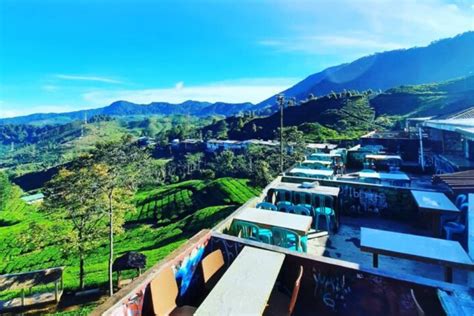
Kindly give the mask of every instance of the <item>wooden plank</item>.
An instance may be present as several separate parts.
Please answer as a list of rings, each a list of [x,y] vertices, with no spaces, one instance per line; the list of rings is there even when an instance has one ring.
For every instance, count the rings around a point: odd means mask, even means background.
[[[237,257],[211,292],[193,315],[261,315],[264,311],[284,260],[285,255],[281,253],[246,246]]]
[[[289,229],[294,231],[302,236],[306,235],[310,229],[313,217],[287,213],[265,210],[254,208],[246,208],[234,217],[234,220],[239,220],[254,223],[263,228],[268,228],[277,227]]]
[[[280,183],[274,187],[270,188],[271,189],[279,189],[286,190],[294,192],[302,192],[312,194],[321,194],[336,197],[338,197],[340,191],[340,187],[333,187],[318,185],[312,188],[303,188],[300,183],[290,183],[282,182]]]
[[[364,251],[378,254],[417,260],[447,266],[474,270],[474,264],[468,255],[457,241],[446,240],[422,236],[393,232],[362,227],[361,230],[361,250]]]
[[[458,208],[448,199],[444,193],[439,192],[423,191],[411,190],[411,193],[415,200],[418,206],[421,211],[425,211],[439,213],[447,213],[451,214],[456,213],[456,214],[460,212]]]
[[[466,291],[454,291],[449,293],[446,291],[439,289],[437,291],[439,300],[444,310],[448,316],[457,316],[461,315],[470,316],[474,315],[474,290],[470,289]]]

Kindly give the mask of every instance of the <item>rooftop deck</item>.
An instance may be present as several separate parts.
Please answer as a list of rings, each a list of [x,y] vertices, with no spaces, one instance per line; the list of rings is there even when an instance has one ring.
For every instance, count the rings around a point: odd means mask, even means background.
[[[341,219],[341,224],[338,232],[329,234],[323,233],[318,233],[312,229],[308,237],[308,253],[316,255],[338,259],[359,264],[362,267],[372,267],[372,254],[360,250],[360,231],[361,227],[373,228],[377,229],[423,236],[430,236],[431,231],[414,226],[410,224],[379,218],[358,218],[343,216]],[[385,270],[398,274],[418,276],[429,278],[435,280],[443,281],[443,266],[395,257],[384,256],[380,256],[379,261],[379,268]],[[455,269],[453,282],[459,284],[468,285],[468,272],[460,269]]]
[[[323,315],[419,315],[420,309],[427,315],[443,315],[445,311],[458,306],[466,306],[467,316],[474,310],[471,272],[455,268],[452,283],[445,282],[445,270],[443,265],[426,263],[395,257],[379,255],[378,268],[373,268],[373,258],[371,253],[361,251],[361,227],[371,228],[420,236],[432,236],[430,221],[419,214],[409,188],[329,180],[320,181],[321,186],[310,189],[298,185],[306,179],[286,177],[276,179],[262,193],[260,197],[250,200],[209,232],[201,232],[187,244],[123,289],[95,311],[93,315],[121,315],[125,309],[141,304],[143,313],[152,313],[154,303],[162,298],[153,299],[149,283],[170,267],[174,270],[179,293],[172,304],[194,306],[200,314],[204,310],[221,310],[222,300],[216,300],[225,288],[222,283],[231,283],[238,287],[241,278],[234,271],[242,271],[242,267],[230,269],[233,263],[246,266],[243,277],[248,277],[253,265],[258,265],[257,260],[246,261],[239,255],[244,248],[252,247],[274,252],[284,257],[280,270],[276,278],[274,273],[264,281],[264,272],[253,278],[259,293],[233,296],[225,299],[232,300],[233,307],[249,303],[248,295],[261,303],[267,299],[271,307],[274,292],[289,293],[296,287],[295,278],[301,268],[304,272],[293,315],[307,315],[317,313]],[[285,226],[285,220],[266,220],[270,216],[283,217],[285,213],[254,208],[262,200],[272,201],[269,197],[275,198],[274,188],[292,188],[296,186],[298,193],[337,192],[336,215],[334,219],[338,224],[330,233],[323,230],[316,231],[312,225],[298,225],[297,235],[307,238],[306,247],[291,249],[278,246],[272,241],[260,241],[254,238],[248,238],[232,229],[234,221],[250,210],[264,213],[256,219],[250,219],[263,229],[271,230],[270,224]],[[203,277],[203,259],[220,250],[223,256],[222,281],[210,289]],[[303,215],[288,214],[287,219],[297,216],[307,217]],[[266,293],[260,293],[264,283]],[[237,288],[232,288],[233,293],[239,293]],[[282,311],[288,306],[282,305]]]

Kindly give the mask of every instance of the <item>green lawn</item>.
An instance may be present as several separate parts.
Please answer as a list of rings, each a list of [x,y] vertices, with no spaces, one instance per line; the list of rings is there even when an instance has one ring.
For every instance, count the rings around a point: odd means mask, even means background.
[[[135,197],[136,211],[127,215],[126,229],[124,233],[116,236],[115,251],[117,256],[129,251],[139,251],[147,256],[147,268],[151,266],[174,250],[201,229],[212,227],[228,215],[240,205],[252,197],[258,194],[259,190],[249,185],[248,180],[242,179],[223,178],[208,182],[193,180],[146,190],[137,193]],[[34,206],[27,205],[16,197],[10,200],[5,211],[0,213],[0,274],[20,272],[59,266],[66,266],[64,278],[66,289],[75,289],[78,285],[78,260],[74,258],[63,258],[61,249],[56,245],[45,242],[43,246],[37,249],[30,247],[20,247],[18,241],[23,234],[28,234],[28,226],[33,221],[40,223],[47,223],[48,219]],[[105,284],[107,280],[107,258],[108,248],[105,242],[86,261],[86,287],[94,287]],[[8,297],[8,293],[3,293],[2,298]]]

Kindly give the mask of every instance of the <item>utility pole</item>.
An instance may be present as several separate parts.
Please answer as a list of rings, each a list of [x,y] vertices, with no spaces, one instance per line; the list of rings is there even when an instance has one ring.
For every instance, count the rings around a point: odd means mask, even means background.
[[[279,94],[281,95],[278,95],[277,100],[278,103],[280,108],[280,173],[283,173],[284,171],[283,152],[283,112],[285,99],[283,94]]]
[[[423,142],[423,138],[422,129],[420,125],[419,130],[419,139],[420,145],[419,143],[420,149],[420,162],[422,170],[423,171],[425,171],[424,155]]]

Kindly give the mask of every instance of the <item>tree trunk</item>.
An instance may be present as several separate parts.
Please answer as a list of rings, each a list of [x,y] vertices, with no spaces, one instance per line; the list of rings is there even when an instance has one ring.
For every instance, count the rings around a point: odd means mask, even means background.
[[[112,198],[112,194],[110,194],[109,197],[109,267],[108,271],[109,275],[109,295],[112,296],[113,294],[113,273],[112,269],[114,252],[113,241],[114,243],[113,228],[113,217]]]
[[[80,283],[79,286],[80,290],[84,290],[84,258],[82,253],[80,254],[79,271],[79,279]]]

